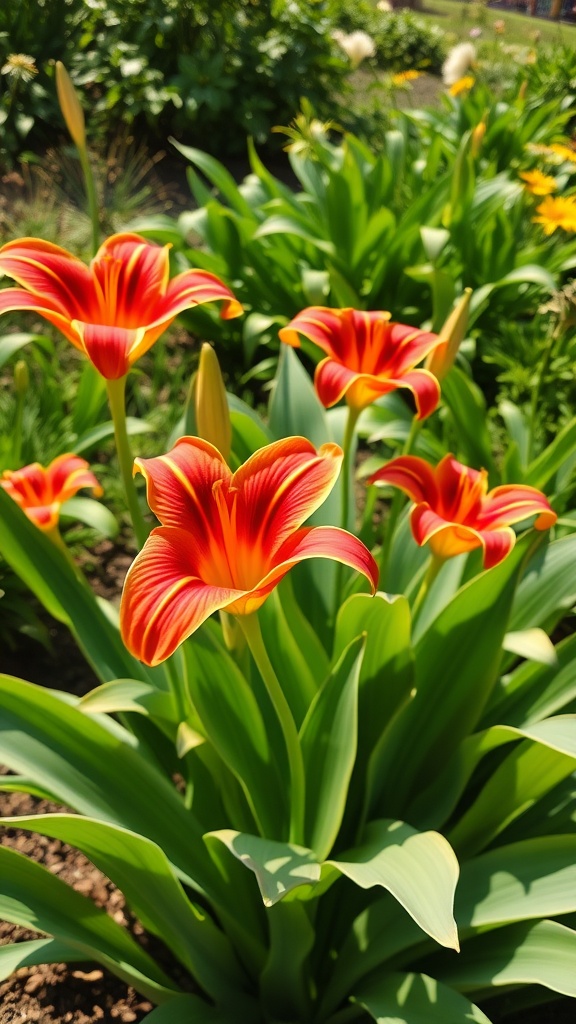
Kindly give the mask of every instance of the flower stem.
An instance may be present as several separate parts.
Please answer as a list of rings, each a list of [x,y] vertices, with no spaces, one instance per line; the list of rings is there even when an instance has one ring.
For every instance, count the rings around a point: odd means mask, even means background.
[[[128,508],[131,516],[133,527],[139,547],[142,547],[148,536],[149,530],[142,513],[133,479],[133,458],[126,426],[125,403],[125,392],[126,376],[118,379],[106,381],[109,402],[114,428],[117,454]]]
[[[432,555],[425,575],[413,604],[411,616],[413,627],[418,617],[425,600],[432,585],[443,565],[444,565],[445,559],[435,555]]]
[[[290,771],[290,824],[289,841],[293,843],[304,844],[305,783],[304,765],[298,732],[288,703],[275,672],[265,647],[257,613],[241,615],[238,619],[255,662],[264,682],[281,726],[286,746]]]
[[[530,420],[529,449],[528,458],[532,459],[534,452],[534,445],[536,429],[536,425],[540,393],[543,380],[548,367],[557,333],[551,329],[546,343],[540,364],[535,384],[532,393],[530,407]]]
[[[348,526],[350,495],[350,469],[354,448],[354,431],[361,410],[349,406],[342,446],[343,450],[343,459],[340,479],[342,486],[341,517],[341,524],[343,529],[347,530]],[[334,615],[336,616],[340,603],[340,598],[342,590],[342,576],[344,567],[341,562],[337,562],[335,569],[335,604]]]
[[[380,589],[385,589],[386,578],[389,562],[391,547],[399,515],[405,502],[405,496],[400,490],[396,489],[392,501],[389,514],[385,524],[385,531],[380,556],[380,564],[379,583]],[[413,417],[411,428],[401,453],[404,456],[410,454],[414,444],[422,422]]]

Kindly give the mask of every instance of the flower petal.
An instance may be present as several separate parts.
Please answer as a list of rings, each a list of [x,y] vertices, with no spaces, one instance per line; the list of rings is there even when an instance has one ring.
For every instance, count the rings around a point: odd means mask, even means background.
[[[488,487],[488,473],[484,470],[477,470],[460,463],[452,454],[448,452],[436,466],[435,477],[439,498],[436,509],[446,520],[480,527],[478,517],[481,513]]]
[[[88,462],[82,458],[70,453],[66,453],[54,459],[46,469],[47,482],[54,496],[62,504],[83,488],[91,488],[96,496],[102,495],[103,490],[98,480],[90,470]]]
[[[427,355],[441,344],[442,340],[437,334],[423,331],[414,327],[397,323],[390,323],[387,341],[387,349],[390,353],[391,370],[389,375],[397,377],[403,377],[407,371],[422,361]]]
[[[403,374],[401,378],[395,381],[389,381],[399,387],[405,387],[412,391],[417,409],[417,418],[420,420],[424,419],[434,412],[440,400],[440,386],[436,377],[427,370],[423,369],[416,369]]]
[[[92,261],[91,270],[104,298],[106,294],[110,307],[107,311],[106,319],[115,319],[124,326],[134,328],[155,320],[158,301],[165,295],[169,279],[169,245],[161,246],[151,243],[139,235],[125,232],[113,235],[107,238]]]
[[[99,373],[106,379],[112,380],[121,378],[128,373],[132,361],[130,357],[131,350],[137,346],[144,332],[142,328],[132,330],[124,327],[85,323],[74,319],[71,327],[76,330],[82,342],[84,351]]]
[[[489,528],[516,523],[533,515],[538,515],[534,525],[536,529],[544,530],[553,526],[557,519],[556,513],[552,510],[546,497],[537,489],[526,485],[502,485],[490,491],[477,518],[478,529]]]
[[[144,547],[133,563],[126,578],[120,609],[120,627],[124,642],[134,656],[149,665],[155,665],[164,660],[215,611],[228,605],[244,592],[208,585],[198,578],[193,550],[194,540],[186,530],[161,527],[153,530]]]
[[[197,437],[183,437],[178,440],[171,451],[159,457],[135,460],[135,471],[140,471],[146,479],[148,504],[163,526],[183,528],[190,532],[193,537],[207,545],[214,529],[214,520],[211,512],[215,510],[213,498],[213,484],[220,480],[229,481],[233,475],[219,451],[209,443]]]
[[[427,502],[433,507],[437,499],[437,490],[434,470],[430,464],[419,457],[407,455],[393,459],[367,479],[368,484],[386,483],[400,488],[415,502]]]
[[[278,331],[281,341],[293,347],[300,347],[299,333],[305,336],[329,356],[337,360],[347,362],[350,353],[356,349],[352,320],[354,309],[333,309],[328,307],[314,306],[305,309],[296,315],[287,326]],[[389,314],[384,313],[381,315],[389,318]]]
[[[483,564],[485,569],[489,569],[493,567],[503,560],[510,552],[514,547],[516,540],[516,535],[512,529],[508,527],[504,527],[494,530],[484,530],[479,533],[484,549],[484,553]]]
[[[175,316],[182,311],[207,302],[222,301],[223,305],[220,315],[222,319],[231,319],[243,314],[243,307],[228,287],[215,275],[207,271],[192,269],[178,275],[169,282],[165,296],[158,308],[157,315],[158,319]]]
[[[253,596],[261,597],[267,596],[293,566],[305,559],[320,557],[338,561],[361,573],[369,582],[373,594],[376,590],[379,572],[378,566],[370,552],[360,540],[346,531],[336,527],[304,527],[291,536],[277,552],[274,566],[253,591]]]
[[[95,296],[90,270],[83,262],[62,248],[51,243],[36,238],[21,238],[8,243],[0,249],[0,273],[5,273],[35,295],[47,299],[48,304],[71,319],[91,320],[95,312]]]
[[[325,444],[317,451],[308,439],[301,437],[291,437],[270,444],[257,451],[234,473],[230,487],[237,489],[239,503],[237,517],[240,545],[246,549],[263,550],[266,558],[271,558],[289,536],[319,508],[333,488],[340,471],[343,455],[342,449],[336,444]]]
[[[73,329],[68,315],[60,311],[58,303],[52,301],[47,297],[39,297],[33,294],[17,288],[0,289],[0,314],[8,312],[21,311],[29,311],[37,313],[60,330],[73,345],[83,351],[83,346],[77,334]]]
[[[410,517],[411,528],[416,541],[421,547],[429,542],[432,552],[439,558],[446,559],[475,549],[484,545],[482,539],[478,531],[469,526],[448,522],[434,511],[425,503],[420,503],[413,508]]]

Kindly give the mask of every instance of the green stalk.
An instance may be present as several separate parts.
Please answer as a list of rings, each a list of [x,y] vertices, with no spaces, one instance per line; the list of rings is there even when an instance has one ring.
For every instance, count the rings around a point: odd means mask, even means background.
[[[432,585],[443,565],[444,565],[445,559],[433,554],[431,557],[429,565],[413,604],[411,613],[412,625],[414,625],[420,613],[425,600]]]
[[[406,499],[402,491],[396,489],[392,501],[389,514],[385,524],[385,531],[380,556],[380,564],[379,583],[380,589],[385,589],[385,585],[392,542],[393,537],[399,516]],[[405,456],[411,452],[421,425],[421,421],[414,418],[407,438],[400,455]]]
[[[537,416],[539,403],[539,399],[542,383],[549,364],[556,336],[556,331],[551,330],[545,346],[532,393],[530,407],[530,422],[529,445],[528,462],[533,458]]]
[[[281,726],[287,750],[290,773],[290,824],[289,841],[300,845],[304,844],[305,782],[304,765],[298,732],[288,703],[275,672],[265,647],[257,613],[239,616],[238,621],[243,631],[256,665],[264,682]]]
[[[341,525],[343,529],[348,529],[350,480],[350,467],[354,449],[354,431],[361,410],[349,406],[342,447],[343,451],[343,459],[341,473],[342,490],[341,513]],[[335,574],[335,607],[334,614],[336,615],[339,607],[342,588],[342,576],[344,567],[341,562],[337,562]]]
[[[20,466],[22,443],[22,430],[24,402],[24,394],[19,391],[17,393],[15,418],[13,436],[13,446],[12,457],[14,466]]]
[[[79,147],[78,151],[84,180],[87,199],[89,216],[91,221],[92,229],[92,251],[95,255],[100,245],[100,226],[99,209],[94,177],[87,151],[85,147]]]
[[[113,380],[106,380],[108,398],[113,422],[117,454],[128,508],[131,516],[133,528],[139,547],[143,546],[149,534],[149,529],[144,519],[140,506],[133,478],[133,458],[126,426],[125,403],[125,394],[126,376]]]

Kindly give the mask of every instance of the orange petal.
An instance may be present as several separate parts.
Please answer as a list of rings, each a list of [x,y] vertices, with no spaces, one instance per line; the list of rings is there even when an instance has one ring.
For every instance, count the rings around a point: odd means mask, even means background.
[[[308,439],[301,437],[291,437],[273,443],[257,451],[233,476],[230,487],[238,489],[238,511],[237,516],[239,537],[247,548],[264,550],[270,558],[291,534],[321,506],[332,489],[339,474],[343,456],[341,448],[334,444],[325,444],[317,451]]]
[[[387,339],[387,348],[393,358],[393,369],[390,374],[391,376],[400,377],[419,363],[442,342],[441,338],[435,333],[423,331],[414,327],[397,323],[390,323]]]
[[[66,453],[53,460],[47,468],[46,472],[47,482],[53,494],[62,504],[83,488],[91,488],[97,497],[103,494],[103,490],[98,480],[90,470],[88,462],[82,458],[70,453]]]
[[[190,534],[182,529],[161,527],[153,530],[144,547],[131,566],[126,579],[120,607],[120,626],[123,639],[127,647],[135,657],[149,665],[155,665],[164,660],[215,611],[228,605],[244,592],[209,585],[197,577]]]
[[[294,347],[300,347],[299,333],[308,338],[330,357],[345,361],[349,350],[350,339],[343,325],[349,322],[350,318],[354,311],[350,309],[342,309],[338,310],[327,307],[313,306],[305,309],[296,315],[287,326],[278,331],[281,341]]]
[[[439,499],[435,509],[447,520],[478,526],[477,517],[481,513],[488,486],[488,477],[485,470],[477,470],[462,464],[450,453],[444,456],[436,468],[435,477]]]
[[[46,300],[48,306],[66,315],[70,320],[75,318],[91,320],[95,311],[95,300],[91,274],[83,262],[59,246],[34,238],[22,238],[8,243],[0,249],[0,273],[5,273],[35,295]]]
[[[67,314],[60,312],[57,303],[53,302],[47,297],[39,297],[33,294],[17,288],[0,289],[0,314],[15,311],[31,311],[37,313],[60,330],[73,345],[83,351],[83,347],[78,335],[71,326],[71,322]]]
[[[131,366],[130,353],[131,349],[136,346],[143,333],[142,329],[134,330],[116,326],[85,323],[76,320],[72,322],[72,328],[77,331],[82,343],[84,351],[102,377],[109,380],[119,379],[127,374]]]
[[[164,299],[169,279],[169,246],[162,247],[152,243],[138,235],[129,233],[119,233],[109,237],[100,248],[91,265],[91,269],[100,299],[100,315],[96,322],[117,323],[126,328],[133,329],[143,327],[157,320],[159,304]]]
[[[397,387],[406,387],[413,393],[417,411],[417,417],[420,421],[430,415],[436,408],[440,399],[440,387],[437,379],[428,371],[424,369],[416,369],[403,374],[399,379],[389,383],[395,383]]]
[[[260,592],[265,589],[269,592],[292,567],[302,560],[318,557],[332,559],[350,567],[361,573],[369,582],[373,594],[376,590],[379,572],[378,565],[370,552],[358,538],[344,530],[336,527],[304,527],[291,536],[276,553],[274,566],[254,591]]]
[[[147,487],[147,499],[151,509],[163,525],[169,527],[183,527],[192,536],[207,545],[214,530],[214,520],[211,514],[215,509],[213,497],[213,485],[220,480],[230,481],[232,474],[219,451],[209,443],[197,437],[183,437],[178,440],[170,452],[155,458],[135,460],[135,469],[140,471],[145,478]]]
[[[206,271],[194,269],[179,274],[169,282],[165,297],[157,312],[158,318],[172,317],[184,310],[210,301],[220,301],[224,303],[220,314],[222,319],[231,319],[243,314],[243,308],[230,289],[215,275]]]
[[[426,502],[434,508],[437,498],[437,490],[434,470],[429,463],[419,457],[407,455],[393,459],[367,479],[368,484],[386,483],[401,488],[414,502]]]
[[[492,528],[519,522],[533,515],[538,515],[534,525],[536,529],[543,530],[552,527],[557,519],[557,515],[552,509],[546,497],[537,489],[526,485],[504,485],[493,489],[487,496],[477,520],[478,529]]]

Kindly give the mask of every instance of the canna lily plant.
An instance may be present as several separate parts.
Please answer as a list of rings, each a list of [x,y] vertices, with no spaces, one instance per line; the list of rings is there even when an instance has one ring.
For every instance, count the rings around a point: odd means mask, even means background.
[[[437,377],[416,365],[451,338],[390,323],[386,316],[348,310],[316,311],[313,337],[309,309],[289,327],[266,422],[232,395],[225,404],[213,357],[205,354],[196,386],[196,420],[205,436],[184,435],[165,454],[136,460],[157,525],[146,539],[127,576],[120,612],[98,599],[58,549],[4,488],[0,488],[0,552],[55,616],[69,625],[102,683],[81,699],[0,675],[0,759],[13,773],[0,777],[0,788],[29,791],[61,803],[62,812],[5,819],[4,824],[40,832],[76,846],[122,890],[133,914],[170,952],[160,963],[115,921],[42,867],[6,846],[0,847],[0,916],[43,936],[0,948],[0,974],[40,962],[97,960],[156,1004],[146,1024],[346,1024],[350,1022],[489,1022],[496,993],[521,991],[522,1003],[558,993],[576,997],[576,813],[572,776],[576,764],[575,637],[554,641],[557,625],[575,602],[576,543],[536,485],[488,487],[486,475],[445,456],[436,468],[408,452],[376,473],[380,482],[403,487],[416,502],[417,544],[400,514],[388,549],[395,589],[379,590],[377,559],[356,534],[355,489],[338,439],[351,409],[398,399],[391,392],[406,385],[416,398],[420,434],[410,430],[411,441],[438,439],[428,427],[441,394]],[[299,334],[323,341],[327,367],[316,377],[339,385],[318,395],[293,349]],[[443,567],[420,598],[428,551],[441,538]],[[547,481],[554,493],[571,453],[556,451]],[[511,525],[535,513],[537,529],[514,536]],[[372,346],[369,367],[358,356],[358,338]],[[367,528],[362,533],[378,554],[378,533]],[[231,421],[213,429],[215,407]],[[446,391],[455,369],[444,363]],[[344,345],[357,361],[345,366]],[[378,359],[394,350],[387,370]]]

